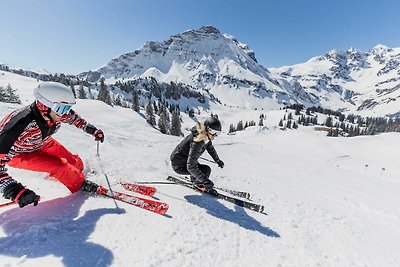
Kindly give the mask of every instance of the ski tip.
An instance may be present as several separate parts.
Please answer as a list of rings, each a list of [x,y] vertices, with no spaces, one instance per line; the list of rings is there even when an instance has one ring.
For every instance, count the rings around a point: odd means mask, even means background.
[[[263,213],[264,213],[264,206],[261,205],[259,208],[258,212]]]
[[[156,188],[149,188],[146,193],[147,196],[153,196],[156,192],[157,191]]]
[[[157,213],[162,215],[166,213],[168,211],[169,207],[169,205],[165,203],[161,205],[156,212]]]

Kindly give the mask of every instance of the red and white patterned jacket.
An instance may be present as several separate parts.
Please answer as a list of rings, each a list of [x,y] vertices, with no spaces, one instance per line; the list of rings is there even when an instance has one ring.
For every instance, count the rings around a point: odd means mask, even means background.
[[[34,102],[33,104],[24,108],[16,110],[7,115],[0,123],[0,193],[3,193],[4,190],[8,185],[17,182],[9,176],[5,165],[14,157],[22,153],[29,153],[38,150],[49,142],[52,135],[57,132],[61,125],[61,122],[70,124],[87,132],[87,126],[93,126],[89,124],[76,113],[72,110],[61,118],[60,122],[55,122],[50,124],[42,117]]]

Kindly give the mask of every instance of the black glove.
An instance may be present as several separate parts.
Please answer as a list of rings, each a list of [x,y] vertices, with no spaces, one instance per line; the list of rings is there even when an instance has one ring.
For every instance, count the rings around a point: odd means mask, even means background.
[[[97,129],[94,133],[93,136],[95,137],[95,141],[100,141],[102,144],[104,141],[104,134],[102,130],[101,129]]]
[[[223,168],[224,166],[224,162],[221,160],[219,158],[216,162],[220,168]]]
[[[95,141],[105,142],[104,141],[104,134],[102,130],[100,129],[98,129],[94,126],[90,124],[88,124],[84,127],[84,131],[89,134],[93,135],[95,137]]]
[[[31,190],[27,189],[20,183],[13,183],[5,188],[4,191],[3,196],[8,199],[11,199],[13,202],[22,190],[23,191],[21,195],[19,196],[17,200],[19,207],[23,207],[33,203],[34,206],[38,206],[37,205],[40,199],[41,198],[37,195]]]

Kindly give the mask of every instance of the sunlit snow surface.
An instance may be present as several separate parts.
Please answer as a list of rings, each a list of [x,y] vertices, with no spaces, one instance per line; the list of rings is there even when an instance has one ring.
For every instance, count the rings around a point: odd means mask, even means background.
[[[71,195],[60,183],[47,179],[47,174],[30,172],[10,168],[10,175],[43,197],[39,205],[25,208],[9,207],[0,210],[0,266],[252,266],[400,266],[400,168],[398,162],[398,149],[400,145],[400,134],[396,133],[350,138],[330,138],[309,128],[301,127],[297,130],[280,131],[276,127],[285,112],[280,110],[267,111],[214,107],[213,113],[218,114],[223,123],[224,133],[215,140],[214,144],[220,156],[225,162],[225,168],[221,169],[209,163],[213,170],[211,178],[218,186],[251,192],[255,202],[263,204],[268,215],[249,211],[176,185],[157,185],[155,199],[166,202],[171,206],[165,217],[122,203],[116,203],[109,199],[89,197],[81,193]],[[79,100],[75,110],[88,121],[104,130],[106,140],[100,147],[100,157],[96,157],[96,144],[92,137],[70,125],[64,125],[54,137],[71,151],[82,156],[90,179],[107,187],[106,174],[115,190],[123,190],[114,184],[120,181],[162,181],[173,172],[170,166],[169,155],[181,138],[161,134],[146,123],[142,116],[129,109],[108,106],[95,100]],[[0,86],[11,85],[18,90],[24,105],[0,104],[0,116],[4,116],[13,109],[30,103],[32,90],[37,83],[34,79],[25,78],[0,71]],[[265,128],[252,127],[235,135],[225,135],[230,124],[248,120],[257,121],[261,112],[267,116]],[[183,129],[193,127],[194,121],[183,114]],[[199,119],[207,115],[203,111]]]

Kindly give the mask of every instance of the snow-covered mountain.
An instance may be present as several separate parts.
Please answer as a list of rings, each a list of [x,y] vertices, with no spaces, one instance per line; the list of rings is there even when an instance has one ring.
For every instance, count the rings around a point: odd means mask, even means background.
[[[168,40],[160,42],[150,41],[138,49],[115,58],[102,67],[79,75],[83,79],[93,82],[103,77],[110,83],[148,77],[154,77],[157,81],[166,83],[173,82],[189,85],[210,98],[217,98],[223,104],[251,108],[263,108],[268,109],[280,107],[284,104],[300,103],[306,106],[320,106],[337,110],[379,116],[399,113],[400,109],[396,102],[399,98],[400,48],[393,49],[379,45],[367,52],[351,49],[344,52],[333,50],[325,55],[313,58],[304,63],[287,67],[267,69],[258,63],[254,52],[247,46],[228,34],[221,34],[219,30],[212,26],[205,26],[196,30],[190,30],[171,36]]]
[[[171,82],[178,82],[192,86],[199,91],[203,90],[221,100],[223,104],[253,107],[272,106],[277,107],[285,101],[293,101],[279,85],[277,81],[273,79],[267,69],[258,64],[254,52],[246,45],[241,43],[231,35],[221,34],[219,30],[211,26],[206,26],[196,30],[189,30],[179,34],[171,36],[168,40],[161,42],[149,41],[140,48],[130,53],[124,54],[112,60],[99,69],[80,74],[80,78],[92,81],[97,81],[103,76],[109,84],[119,80],[130,80],[147,77],[153,77],[159,81],[167,83]]]
[[[204,26],[199,29],[186,31],[172,36],[167,40],[158,42],[150,41],[132,52],[123,54],[113,59],[100,68],[73,76],[64,76],[77,82],[77,78],[92,83],[104,78],[115,94],[130,100],[133,90],[139,90],[144,97],[143,104],[151,97],[177,105],[184,111],[188,107],[202,107],[209,110],[214,104],[254,109],[274,109],[290,104],[298,103],[307,106],[319,106],[347,113],[354,113],[363,116],[400,115],[400,77],[400,48],[390,48],[379,44],[366,53],[353,48],[346,51],[333,50],[324,55],[315,57],[304,63],[286,67],[268,69],[258,63],[254,52],[247,46],[228,34],[223,34],[214,26]],[[27,73],[32,77],[44,80],[51,80],[55,77],[59,79],[64,78],[49,74]],[[16,73],[25,73],[21,70],[12,70]]]
[[[378,45],[369,51],[363,52],[352,48],[346,51],[341,51],[333,50],[323,56],[315,57],[304,63],[292,66],[288,66],[270,70],[283,87],[293,94],[298,95],[298,100],[303,103],[318,105],[336,110],[348,111],[366,115],[376,115],[380,116],[388,114],[399,114],[400,110],[400,76],[400,48],[389,48],[382,45]]]

